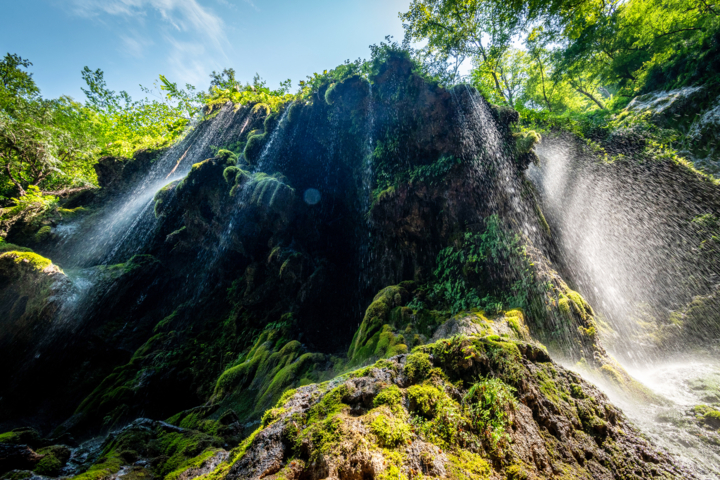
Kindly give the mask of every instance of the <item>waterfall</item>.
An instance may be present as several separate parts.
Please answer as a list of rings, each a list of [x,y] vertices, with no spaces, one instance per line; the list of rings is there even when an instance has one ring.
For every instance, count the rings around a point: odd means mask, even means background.
[[[185,176],[192,165],[212,156],[211,147],[222,146],[229,139],[240,134],[246,127],[250,113],[248,108],[235,109],[232,104],[226,104],[215,117],[200,124],[195,120],[189,127],[182,140],[176,143],[154,160],[147,173],[120,198],[112,200],[111,204],[103,206],[104,212],[100,218],[94,219],[89,229],[75,229],[65,237],[59,246],[68,253],[55,261],[64,267],[71,267],[118,263],[141,251],[148,239],[152,234],[156,223],[152,209],[154,195],[164,186]]]
[[[720,366],[714,351],[692,346],[698,339],[680,337],[678,345],[661,348],[652,342],[651,334],[663,325],[662,316],[679,309],[695,295],[708,294],[719,277],[713,265],[698,260],[694,246],[702,242],[692,231],[692,219],[714,207],[697,201],[695,194],[679,189],[677,185],[690,185],[682,171],[632,161],[609,163],[598,160],[571,138],[549,135],[535,148],[541,163],[528,169],[527,175],[541,193],[542,205],[558,249],[559,264],[582,295],[588,298],[611,330],[605,333],[603,344],[632,376],[668,403],[658,405],[633,398],[600,376],[586,370],[579,372],[597,385],[658,444],[668,449],[705,478],[716,478],[720,473],[720,449],[702,441],[702,431],[692,425],[693,407],[707,402],[698,386],[705,382],[720,381]]]

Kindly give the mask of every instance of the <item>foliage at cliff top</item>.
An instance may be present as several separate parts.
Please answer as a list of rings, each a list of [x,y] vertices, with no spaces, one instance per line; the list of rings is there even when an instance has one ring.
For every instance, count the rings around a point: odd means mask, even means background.
[[[130,156],[138,149],[164,146],[174,141],[183,133],[189,120],[198,109],[200,97],[189,84],[186,92],[160,75],[160,89],[168,92],[164,99],[133,101],[126,92],[117,93],[108,89],[101,70],[91,71],[87,66],[81,74],[88,86],[86,104],[80,103],[67,96],[52,100],[43,98],[29,70],[33,63],[17,55],[8,53],[0,62],[0,203],[26,195],[32,186],[46,192],[62,191],[69,188],[95,186],[97,182],[94,165],[102,155]],[[145,89],[146,93],[151,94],[153,90]]]
[[[510,2],[495,0],[413,0],[407,12],[401,14],[408,40],[427,42],[419,54],[424,61],[449,66],[446,77],[451,82],[459,81],[459,65],[467,59],[475,65],[470,79],[493,103],[509,105],[517,109],[545,110],[556,113],[567,111],[608,110],[617,104],[623,106],[638,93],[716,80],[717,37],[720,30],[720,16],[715,2],[702,0],[554,1],[523,0]]]
[[[282,81],[279,89],[273,90],[267,87],[267,83],[256,74],[252,83],[241,84],[235,77],[235,70],[227,69],[219,74],[215,73],[211,74],[212,81],[208,94],[203,101],[212,110],[217,106],[221,106],[229,101],[237,105],[263,104],[268,106],[272,112],[277,112],[282,105],[293,100],[295,96],[289,93],[291,85],[291,80]]]
[[[31,75],[27,70],[32,64],[18,55],[8,54],[0,61],[0,169],[2,173],[0,180],[0,200],[10,192],[24,196],[29,186],[40,186],[47,189],[69,186],[91,184],[95,181],[92,167],[95,142],[92,129],[88,129],[88,112],[82,105],[67,97],[54,100],[43,99]]]

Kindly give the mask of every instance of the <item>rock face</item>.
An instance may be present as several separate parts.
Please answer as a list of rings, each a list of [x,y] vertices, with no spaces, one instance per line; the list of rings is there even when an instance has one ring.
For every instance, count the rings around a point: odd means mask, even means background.
[[[0,339],[14,350],[0,349],[4,377],[0,385],[0,432],[31,424],[50,436],[71,435],[81,440],[100,439],[71,451],[47,450],[43,476],[79,476],[82,480],[160,478],[167,480],[198,478],[416,478],[659,478],[682,474],[663,453],[649,446],[599,391],[552,362],[546,350],[582,364],[635,393],[645,394],[603,349],[597,312],[555,269],[556,243],[533,184],[524,178],[538,134],[513,132],[518,113],[489,105],[476,90],[461,85],[447,90],[420,72],[405,52],[389,49],[360,71],[348,65],[318,81],[306,96],[288,105],[222,105],[176,145],[162,152],[141,152],[132,159],[105,158],[97,165],[101,191],[68,199],[29,220],[2,228],[20,239],[46,232],[31,247],[64,267],[66,275],[23,245],[0,255],[0,309],[7,314]]]
[[[286,393],[276,407],[266,413],[261,427],[241,446],[241,451],[216,471],[224,478],[233,479],[284,478],[292,479],[411,478],[419,476],[446,478],[586,478],[591,479],[650,478],[673,478],[684,474],[643,439],[601,392],[551,361],[544,350],[531,344],[473,335],[435,342],[408,355],[396,356],[322,385],[306,386]]]

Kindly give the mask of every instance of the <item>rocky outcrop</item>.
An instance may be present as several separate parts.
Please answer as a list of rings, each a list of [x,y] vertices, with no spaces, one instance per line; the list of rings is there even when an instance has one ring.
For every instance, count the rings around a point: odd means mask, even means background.
[[[262,426],[242,444],[239,451],[214,473],[218,478],[239,479],[274,478],[333,478],[342,479],[428,476],[446,478],[567,478],[619,479],[631,475],[637,478],[674,478],[682,473],[673,466],[668,457],[646,442],[604,395],[575,375],[554,364],[543,350],[526,343],[503,340],[499,337],[459,336],[420,348],[410,355],[397,356],[322,385],[307,386],[286,393],[276,407],[265,415]]]

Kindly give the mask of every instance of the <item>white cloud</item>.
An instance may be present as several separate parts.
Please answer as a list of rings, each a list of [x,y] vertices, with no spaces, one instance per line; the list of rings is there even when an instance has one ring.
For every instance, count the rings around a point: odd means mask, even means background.
[[[70,0],[68,6],[75,15],[94,19],[113,25],[112,17],[117,17],[133,24],[133,28],[123,28],[119,35],[121,52],[142,59],[147,48],[156,43],[151,40],[153,35],[160,35],[159,41],[164,41],[169,49],[166,58],[172,75],[183,83],[205,83],[210,70],[218,68],[218,60],[226,62],[228,58],[225,49],[232,48],[225,35],[226,26],[223,20],[196,0]],[[160,25],[152,24],[148,21],[152,14],[160,16]],[[145,31],[138,31],[139,26]]]
[[[194,31],[203,34],[219,45],[226,43],[223,20],[199,4],[197,0],[71,0],[74,12],[80,16],[94,17],[103,13],[111,15],[130,17],[145,17],[150,9],[160,14],[163,19],[175,29],[180,32],[186,33]]]

